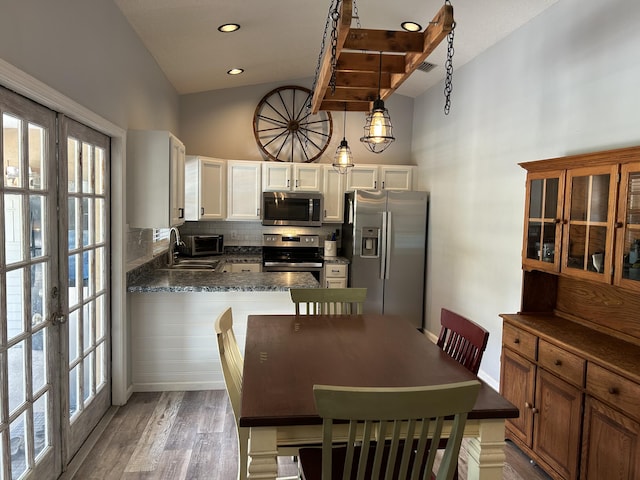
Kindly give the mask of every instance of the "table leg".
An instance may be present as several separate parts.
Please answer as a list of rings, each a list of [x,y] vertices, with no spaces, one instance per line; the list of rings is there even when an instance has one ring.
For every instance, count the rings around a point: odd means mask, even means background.
[[[479,437],[471,439],[468,445],[469,452],[468,463],[468,480],[502,480],[503,476],[503,470],[505,459],[504,449],[505,443],[505,428],[503,419],[492,419],[490,420],[481,420],[479,426]]]
[[[263,479],[275,480],[278,472],[277,457],[277,428],[271,428],[263,427],[261,428],[250,428],[249,433],[248,460],[248,480]]]

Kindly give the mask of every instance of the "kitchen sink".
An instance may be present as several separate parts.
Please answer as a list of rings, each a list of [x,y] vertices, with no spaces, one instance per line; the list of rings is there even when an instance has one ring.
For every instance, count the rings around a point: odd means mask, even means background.
[[[172,265],[161,269],[170,271],[172,270],[189,271],[214,271],[218,264],[219,260],[186,259],[185,259],[181,259],[177,261]]]

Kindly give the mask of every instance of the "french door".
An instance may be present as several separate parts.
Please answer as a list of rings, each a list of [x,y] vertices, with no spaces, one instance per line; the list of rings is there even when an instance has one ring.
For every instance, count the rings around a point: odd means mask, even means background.
[[[7,90],[0,88],[0,155],[3,177],[0,187],[0,329],[0,479],[56,478],[63,470],[110,404],[109,310],[108,177],[109,138]]]

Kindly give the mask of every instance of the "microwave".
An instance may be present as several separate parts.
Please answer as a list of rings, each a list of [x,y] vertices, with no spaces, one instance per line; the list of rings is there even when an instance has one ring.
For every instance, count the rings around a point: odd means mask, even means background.
[[[180,253],[189,256],[193,256],[218,255],[223,254],[223,235],[183,235],[181,239],[183,244],[178,247]]]
[[[275,226],[321,226],[323,215],[323,201],[322,194],[318,193],[298,192],[263,192],[262,213],[262,225]]]

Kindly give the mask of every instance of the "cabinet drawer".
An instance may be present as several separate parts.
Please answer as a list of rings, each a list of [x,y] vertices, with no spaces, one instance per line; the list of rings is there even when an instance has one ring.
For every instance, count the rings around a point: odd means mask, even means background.
[[[330,264],[325,266],[325,275],[327,278],[334,277],[346,277],[347,273],[347,264]]]
[[[551,372],[575,385],[582,387],[584,383],[584,374],[586,362],[585,360],[563,349],[543,340],[540,340],[538,350],[538,364],[546,370]]]
[[[586,389],[588,394],[598,398],[621,410],[625,413],[637,419],[640,419],[640,404],[638,400],[640,397],[640,385],[633,382],[593,363],[589,363],[587,369],[587,382]]]
[[[536,360],[537,345],[538,337],[527,332],[521,330],[509,324],[503,324],[503,345],[508,348],[521,354],[521,355],[534,361]]]

